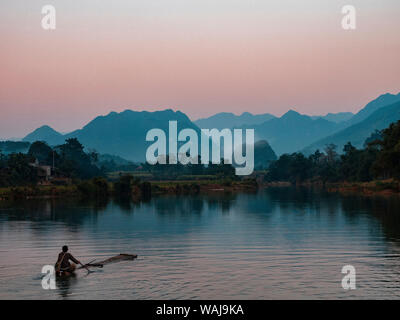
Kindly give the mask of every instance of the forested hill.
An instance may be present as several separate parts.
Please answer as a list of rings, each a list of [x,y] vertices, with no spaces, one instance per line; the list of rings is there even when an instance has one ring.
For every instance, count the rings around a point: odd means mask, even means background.
[[[359,148],[363,147],[365,140],[376,130],[381,130],[388,127],[390,124],[400,120],[400,101],[397,102],[379,109],[374,112],[364,120],[325,138],[320,140],[305,148],[302,152],[308,155],[318,149],[322,150],[327,144],[335,144],[340,152],[347,142],[351,142],[353,146]]]

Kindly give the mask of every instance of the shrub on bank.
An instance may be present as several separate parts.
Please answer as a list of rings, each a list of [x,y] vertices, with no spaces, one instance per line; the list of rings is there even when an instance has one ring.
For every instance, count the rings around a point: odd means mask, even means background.
[[[107,180],[103,178],[99,177],[89,180],[81,182],[77,185],[77,189],[80,195],[87,197],[105,197],[109,195],[109,186]]]

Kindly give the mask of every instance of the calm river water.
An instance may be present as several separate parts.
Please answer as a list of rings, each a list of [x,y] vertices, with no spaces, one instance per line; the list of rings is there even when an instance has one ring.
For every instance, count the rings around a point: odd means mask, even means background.
[[[0,202],[0,299],[275,299],[400,298],[400,198],[371,198],[356,196],[344,196],[306,189],[272,188],[253,194],[222,194],[191,196],[161,196],[144,203],[106,201],[99,203],[60,200],[54,201],[31,201],[16,203]],[[102,259],[121,253],[138,253],[138,260],[107,265],[92,274],[80,270],[76,277],[57,283],[56,290],[44,290],[41,285],[41,270],[43,265],[53,264],[63,244],[68,244],[73,255],[85,262],[95,259]],[[352,264],[356,270],[356,289],[347,291],[342,288],[342,266]]]

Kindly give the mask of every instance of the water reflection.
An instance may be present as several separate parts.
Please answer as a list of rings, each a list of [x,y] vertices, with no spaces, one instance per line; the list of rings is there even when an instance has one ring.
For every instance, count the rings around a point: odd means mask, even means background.
[[[63,298],[68,298],[72,293],[74,288],[77,284],[78,279],[76,275],[70,275],[72,276],[64,277],[60,277],[62,278],[57,277],[56,280],[57,291],[59,295]]]
[[[30,274],[36,274],[44,263],[53,264],[62,244],[68,243],[74,254],[87,260],[98,259],[123,252],[140,254],[135,264],[124,264],[105,268],[103,274],[59,280],[57,293],[60,298],[88,298],[265,298],[397,297],[400,287],[398,281],[400,273],[400,199],[396,197],[369,197],[328,193],[321,189],[299,188],[270,188],[254,194],[216,193],[205,195],[173,195],[153,197],[144,202],[121,199],[96,201],[64,199],[10,203],[0,202],[0,296],[37,298],[37,282],[32,281]],[[356,266],[360,283],[356,292],[346,293],[340,288],[341,268],[347,262]],[[39,293],[47,298],[56,298],[50,293]]]
[[[232,207],[238,208],[250,214],[260,213],[262,217],[268,218],[268,213],[274,212],[279,206],[279,210],[287,212],[297,212],[297,214],[306,214],[311,211],[317,216],[322,212],[333,216],[338,212],[342,212],[348,223],[355,221],[363,214],[369,214],[378,219],[387,238],[394,241],[400,241],[400,200],[399,196],[378,196],[342,195],[334,193],[328,193],[322,189],[300,188],[272,188],[261,191],[254,195],[241,195],[229,193],[218,193],[210,195],[183,196],[179,195],[162,196],[143,202],[139,202],[124,198],[111,200],[107,199],[94,200],[74,199],[36,200],[9,202],[4,201],[0,202],[0,219],[13,221],[48,222],[52,221],[61,222],[70,227],[78,228],[88,220],[95,223],[99,217],[107,212],[111,208],[117,207],[120,212],[131,215],[137,210],[142,210],[154,212],[160,216],[175,216],[179,217],[195,215],[200,215],[209,210],[217,210],[228,215]]]

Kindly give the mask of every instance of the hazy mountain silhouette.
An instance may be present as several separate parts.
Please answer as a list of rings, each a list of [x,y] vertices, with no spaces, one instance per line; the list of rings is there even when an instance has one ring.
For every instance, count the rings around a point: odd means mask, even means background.
[[[48,143],[50,145],[55,145],[62,144],[64,141],[64,136],[60,133],[50,127],[50,126],[45,125],[35,130],[31,133],[26,136],[23,140],[24,141],[32,143],[36,141],[44,141]]]
[[[290,110],[281,117],[269,120],[260,125],[252,126],[255,130],[256,140],[267,140],[275,152],[280,155],[284,153],[291,153],[301,149],[313,142],[319,137],[329,135],[336,131],[339,126],[335,123],[319,118],[315,120],[308,116],[299,114],[297,111]]]
[[[322,118],[310,117],[291,110],[278,119],[270,114],[254,115],[247,113],[237,116],[231,113],[219,113],[206,119],[200,119],[195,122],[201,127],[218,129],[238,127],[255,129],[255,141],[266,140],[277,154],[290,153],[302,150],[309,152],[317,148],[323,149],[324,145],[328,143],[335,143],[340,147],[348,141],[352,141],[357,146],[361,146],[366,138],[376,129],[382,129],[398,119],[398,112],[395,105],[388,105],[400,100],[400,93],[396,95],[385,94],[372,101],[356,114],[346,121],[340,121],[347,117],[351,117],[351,113],[328,114]],[[40,127],[25,137],[23,141],[33,142],[38,140],[45,141],[50,145],[56,145],[64,143],[65,139],[75,137],[88,149],[94,149],[102,154],[116,155],[132,161],[144,161],[147,148],[151,143],[144,141],[147,131],[154,128],[159,128],[168,133],[168,121],[178,120],[178,130],[185,128],[191,128],[200,133],[199,127],[188,118],[183,112],[168,110],[154,112],[126,110],[120,113],[112,112],[105,116],[100,116],[94,119],[81,129],[64,135],[47,126]]]
[[[263,140],[261,140],[254,143],[254,169],[256,170],[260,170],[267,169],[271,163],[272,162],[278,159],[276,154],[267,141]],[[242,151],[244,153],[246,149],[246,145],[244,144],[240,146]],[[234,166],[240,166],[233,160],[235,160],[234,156],[232,156]],[[238,146],[236,146],[235,150]]]
[[[391,93],[387,93],[382,95],[370,102],[356,114],[348,121],[347,121],[346,125],[349,126],[357,123],[362,121],[367,118],[376,111],[385,106],[387,106],[394,103],[398,101],[400,101],[400,92],[396,95],[390,94]]]
[[[142,111],[140,112],[129,110],[120,113],[112,112],[105,116],[100,116],[96,118],[81,129],[65,135],[66,138],[75,137],[87,148],[92,148],[101,153],[116,155],[132,161],[144,161],[147,147],[154,142],[146,142],[146,135],[148,131],[154,128],[158,128],[164,130],[168,138],[168,129],[169,121],[178,121],[178,131],[187,128],[191,128],[198,132],[200,131],[198,127],[194,125],[186,115],[179,111],[175,112],[169,109],[168,110],[152,112]]]
[[[81,129],[62,135],[47,126],[42,127],[36,130],[24,138],[24,141],[45,141],[50,145],[55,145],[63,143],[67,138],[76,138],[88,149],[93,149],[102,154],[116,155],[131,161],[144,161],[147,148],[153,142],[146,142],[145,138],[148,131],[154,128],[158,128],[164,130],[168,138],[168,129],[169,121],[178,121],[178,131],[187,128],[191,128],[199,133],[200,129],[190,121],[190,120],[183,112],[168,110],[152,112],[142,111],[140,112],[129,110],[120,113],[112,112],[105,116],[101,116],[97,117]]]
[[[247,125],[257,125],[269,120],[270,120],[276,117],[268,113],[262,114],[254,115],[248,112],[245,112],[238,116],[232,113],[222,112],[224,113],[218,113],[210,117],[196,120],[194,122],[198,127],[206,129],[212,129],[214,128],[219,129],[239,127]]]
[[[105,154],[99,154],[98,159],[99,162],[112,162],[116,165],[120,166],[133,164],[134,163],[121,157],[115,155]]]
[[[348,127],[334,134],[324,138],[310,145],[303,150],[304,154],[309,154],[313,152],[317,149],[323,150],[326,145],[332,143],[338,146],[337,151],[342,152],[344,145],[350,141],[355,147],[359,148],[363,147],[365,140],[376,130],[381,130],[388,127],[392,123],[400,120],[400,100],[392,104],[379,108],[362,121]]]
[[[271,147],[268,142],[264,140],[259,140],[261,141],[256,142],[254,146],[254,165],[255,169],[264,169],[268,168],[271,162],[277,160],[277,156],[274,151]],[[244,148],[243,146],[243,150],[245,150]]]
[[[200,129],[182,112],[169,110],[152,112],[126,110],[120,113],[112,112],[105,116],[101,116],[97,117],[81,129],[64,135],[59,133],[47,126],[42,127],[36,130],[24,138],[25,141],[45,141],[50,145],[55,145],[64,143],[65,139],[72,138],[76,138],[88,149],[93,149],[102,154],[115,155],[131,161],[144,162],[147,148],[153,142],[146,142],[145,139],[147,133],[150,129],[157,128],[164,130],[168,137],[168,126],[169,122],[174,120],[178,122],[178,131],[187,128],[193,128],[201,138]],[[266,146],[260,149],[260,153],[266,155],[270,158],[270,151],[267,155]],[[259,152],[256,151],[256,158],[258,157]],[[265,142],[268,147],[270,146]]]
[[[361,146],[366,138],[376,129],[382,129],[387,126],[392,122],[398,120],[396,111],[392,116],[384,111],[378,113],[378,111],[395,102],[400,101],[400,93],[396,95],[387,93],[380,96],[369,103],[355,115],[339,113],[337,114],[329,114],[323,117],[316,118],[300,114],[292,110],[289,111],[280,118],[277,118],[267,121],[260,125],[254,126],[257,140],[262,139],[266,139],[278,155],[304,150],[308,152],[314,149],[314,143],[320,150],[328,143],[335,143],[340,147],[348,141],[355,141],[356,146]],[[349,130],[345,131],[345,135],[354,135],[353,140],[342,137],[338,140],[336,134],[340,135],[345,130],[369,118],[374,113],[374,118],[363,124],[363,132],[367,132],[367,136],[354,128]],[[351,117],[346,121],[337,121],[344,117]],[[331,136],[333,138],[324,139]],[[343,140],[347,140],[343,144]],[[309,149],[311,144],[313,147]]]
[[[324,116],[311,116],[311,118],[315,120],[316,119],[321,118],[332,122],[339,123],[350,120],[354,115],[352,112],[340,112],[338,113],[329,113]]]

